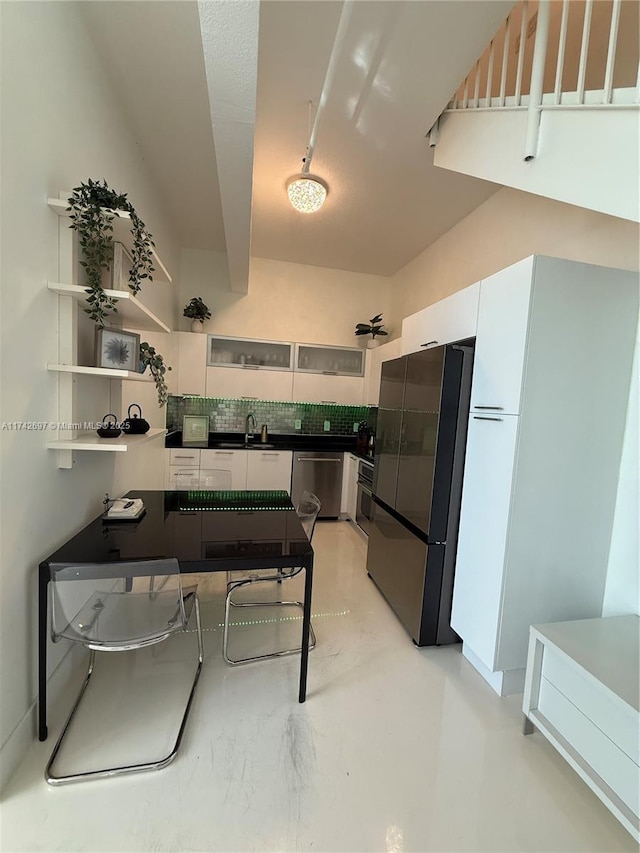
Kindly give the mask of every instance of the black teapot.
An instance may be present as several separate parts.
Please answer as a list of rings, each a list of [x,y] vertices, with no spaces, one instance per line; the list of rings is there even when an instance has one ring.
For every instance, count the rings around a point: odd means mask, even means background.
[[[150,425],[142,416],[142,412],[141,407],[137,404],[133,403],[128,408],[127,413],[128,417],[123,421],[122,426],[125,433],[132,435],[139,435],[147,433],[150,429]],[[134,407],[138,409],[139,415],[135,414],[131,415],[131,411]]]
[[[108,413],[103,417],[101,425],[97,430],[97,434],[102,438],[116,438],[120,436],[122,431],[117,422],[117,416],[113,413]],[[108,421],[112,418],[113,422]]]

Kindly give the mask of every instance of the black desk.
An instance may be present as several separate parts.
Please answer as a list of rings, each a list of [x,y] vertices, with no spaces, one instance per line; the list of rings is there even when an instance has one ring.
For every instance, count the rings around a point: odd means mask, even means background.
[[[222,492],[130,491],[128,497],[142,497],[147,513],[137,522],[104,522],[102,516],[98,517],[39,565],[39,738],[44,741],[47,736],[46,712],[49,567],[51,563],[99,563],[160,558],[177,558],[182,573],[204,573],[266,568],[305,568],[305,579],[299,702],[305,702],[309,643],[313,565],[313,551],[287,493],[282,491]]]

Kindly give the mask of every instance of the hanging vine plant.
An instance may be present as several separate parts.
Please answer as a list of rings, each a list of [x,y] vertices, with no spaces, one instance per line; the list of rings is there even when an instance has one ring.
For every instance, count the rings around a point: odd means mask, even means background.
[[[90,179],[76,187],[68,200],[71,222],[70,228],[78,232],[83,258],[80,263],[85,268],[89,307],[84,310],[100,328],[111,313],[117,313],[116,302],[105,294],[101,280],[102,272],[109,269],[113,256],[113,216],[120,216],[122,212],[129,214],[134,241],[131,253],[132,259],[128,287],[135,295],[140,291],[143,280],[153,280],[152,251],[154,244],[149,233],[125,194],[121,194],[109,188],[105,179],[101,182]]]
[[[98,327],[104,327],[106,318],[117,313],[116,300],[108,297],[102,286],[102,272],[108,270],[113,260],[114,243],[113,238],[113,218],[124,213],[129,214],[133,239],[131,254],[132,260],[128,285],[133,294],[137,295],[144,280],[152,281],[154,269],[152,264],[154,244],[148,231],[125,194],[118,193],[110,188],[105,179],[101,182],[90,179],[75,188],[68,200],[71,223],[70,228],[78,232],[82,258],[80,262],[86,272],[87,307],[85,311]],[[143,370],[148,365],[155,381],[160,407],[166,403],[168,392],[164,374],[172,368],[164,364],[163,356],[145,342],[140,345],[140,361]]]

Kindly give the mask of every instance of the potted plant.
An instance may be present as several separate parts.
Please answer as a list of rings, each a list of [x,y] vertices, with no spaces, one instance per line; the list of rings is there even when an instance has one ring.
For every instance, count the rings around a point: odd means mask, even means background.
[[[371,335],[371,339],[367,343],[367,347],[370,348],[377,346],[380,342],[376,340],[376,336],[387,336],[388,332],[383,329],[382,319],[382,315],[380,314],[371,319],[368,324],[360,323],[356,324],[355,335],[358,336]]]
[[[212,315],[208,307],[200,297],[193,297],[185,307],[183,311],[183,316],[192,319],[191,328],[191,332],[202,332],[202,326],[205,320],[209,319]]]
[[[147,342],[140,343],[140,372],[144,372],[148,365],[154,379],[158,395],[159,407],[165,405],[167,401],[168,391],[165,379],[165,375],[166,371],[171,370],[170,366],[164,364],[163,356],[156,351],[154,347],[150,346]]]
[[[75,188],[68,200],[71,223],[70,228],[78,232],[83,258],[79,263],[85,268],[89,307],[84,309],[99,327],[103,326],[110,313],[118,313],[115,301],[107,297],[102,286],[102,272],[109,269],[113,256],[113,217],[126,213],[130,216],[132,233],[134,240],[131,254],[132,258],[128,286],[135,296],[140,290],[143,279],[152,281],[154,269],[152,265],[152,251],[154,244],[149,233],[125,194],[121,194],[109,188],[106,182],[89,180]]]

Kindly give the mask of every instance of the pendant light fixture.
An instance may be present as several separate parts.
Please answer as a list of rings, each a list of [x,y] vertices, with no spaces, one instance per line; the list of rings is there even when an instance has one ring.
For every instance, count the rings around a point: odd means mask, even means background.
[[[313,213],[319,211],[326,199],[329,188],[324,180],[310,172],[311,163],[314,152],[322,112],[328,101],[334,78],[336,66],[341,52],[353,5],[353,0],[344,0],[340,18],[319,101],[319,106],[311,129],[311,116],[312,102],[309,100],[309,140],[305,155],[302,160],[302,171],[287,180],[287,193],[291,204],[295,210],[304,213]]]

